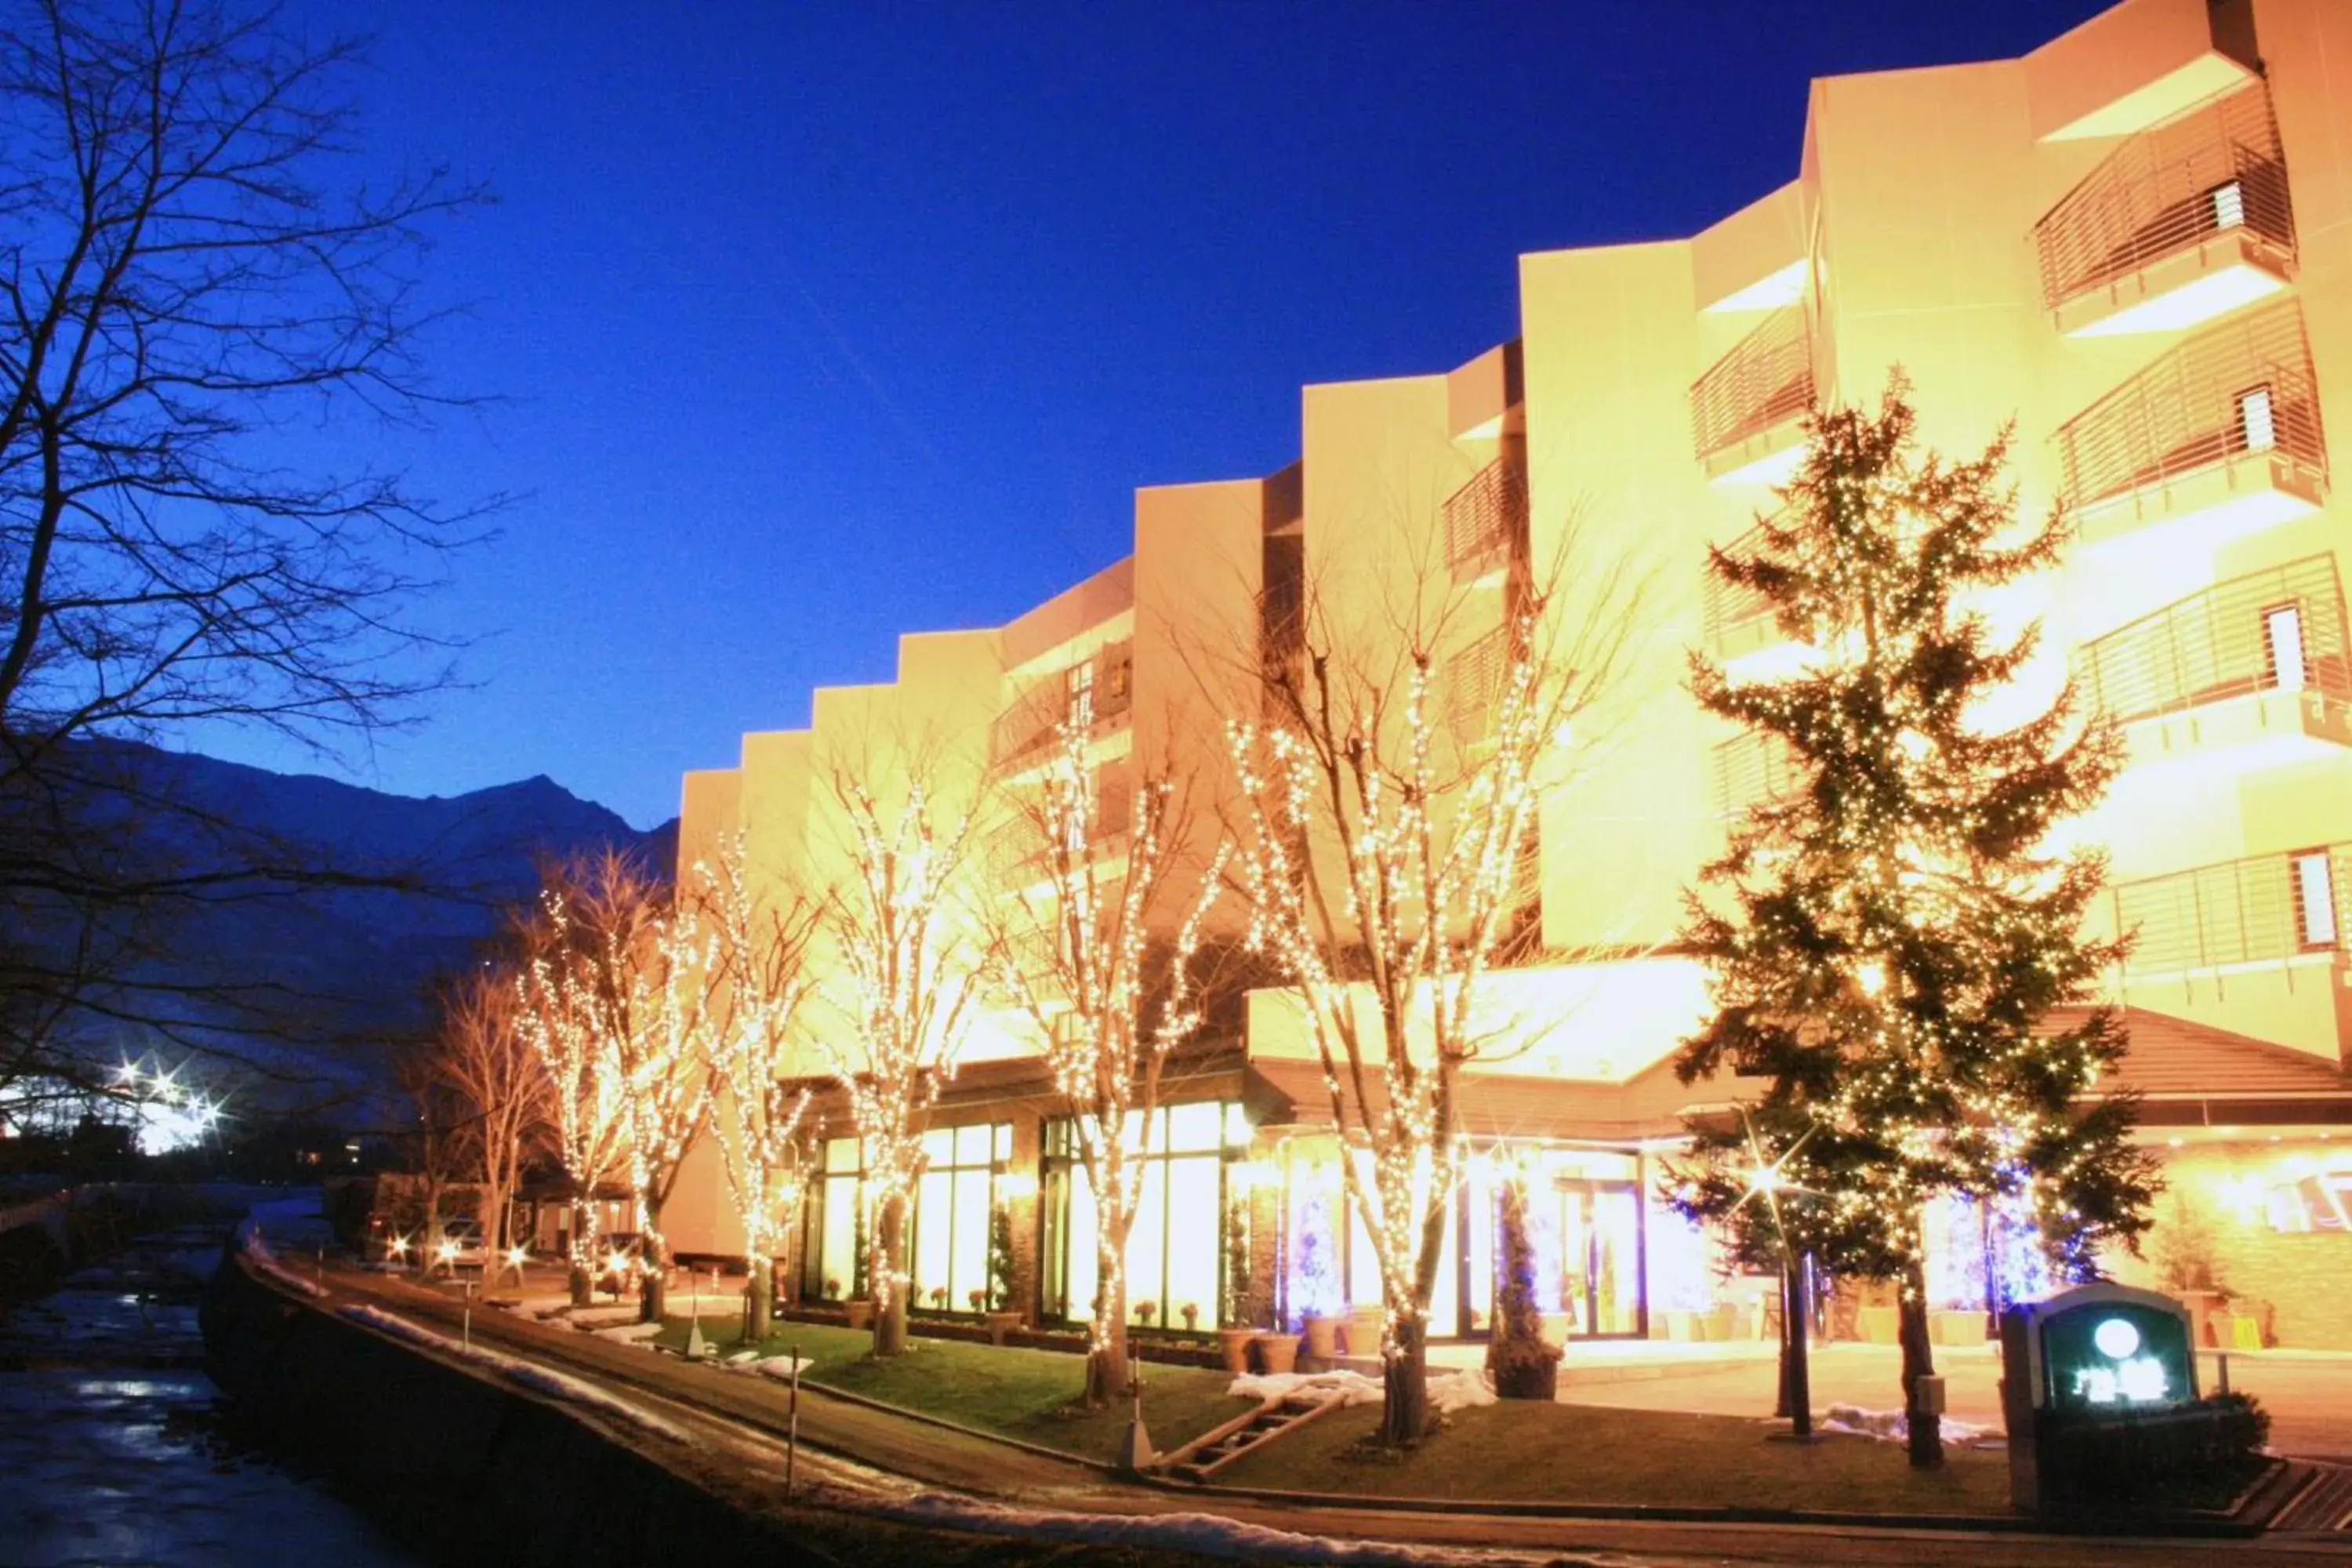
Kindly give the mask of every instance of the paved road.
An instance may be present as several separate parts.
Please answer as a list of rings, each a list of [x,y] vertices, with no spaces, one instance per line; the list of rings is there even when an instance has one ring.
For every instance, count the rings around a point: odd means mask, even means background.
[[[1206,1511],[1279,1530],[1330,1536],[1484,1548],[1623,1563],[1790,1564],[1831,1562],[1873,1564],[2012,1564],[2019,1568],[2089,1568],[2095,1564],[2352,1563],[2352,1538],[2217,1542],[2083,1541],[2002,1533],[1675,1522],[1645,1520],[1573,1520],[1316,1507],[1116,1483],[1089,1465],[1026,1452],[803,1390],[801,1432],[804,1444],[891,1472],[878,1476],[856,1465],[815,1460],[828,1479],[894,1507],[915,1490],[898,1478],[1038,1508],[1124,1516]],[[774,1488],[785,1390],[771,1381],[687,1363],[635,1348],[493,1311],[475,1312],[475,1337],[592,1377],[702,1430],[703,1450],[730,1473],[708,1477],[722,1493]],[[330,1268],[325,1276],[331,1304],[364,1300],[455,1330],[460,1308],[456,1298],[394,1277]],[[1664,1390],[1675,1379],[1622,1386],[1625,1391]]]

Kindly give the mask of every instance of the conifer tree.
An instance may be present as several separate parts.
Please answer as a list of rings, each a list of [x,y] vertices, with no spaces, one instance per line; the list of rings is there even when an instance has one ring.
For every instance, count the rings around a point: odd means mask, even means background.
[[[1764,595],[1782,630],[1810,652],[1787,678],[1746,683],[1695,654],[1693,689],[1702,706],[1780,751],[1793,786],[1745,816],[1690,902],[1685,937],[1714,970],[1717,1013],[1685,1046],[1677,1067],[1685,1082],[1730,1065],[1767,1080],[1753,1126],[1776,1152],[1775,1182],[1812,1200],[1783,1208],[1836,1275],[1893,1279],[1899,1289],[1903,1382],[1913,1464],[1940,1462],[1938,1421],[1915,1410],[1917,1380],[1932,1374],[1921,1215],[1929,1201],[1955,1194],[2031,1216],[2059,1279],[2087,1278],[2101,1243],[2137,1245],[2154,1185],[2153,1165],[2131,1145],[2132,1103],[2091,1091],[2127,1043],[2113,1012],[2092,1005],[2055,1027],[2052,1009],[2089,1002],[2125,943],[2085,937],[2084,920],[2105,876],[2100,853],[2057,847],[2053,830],[2096,804],[2123,761],[2112,724],[2076,716],[2072,688],[2022,721],[1998,723],[1987,700],[2014,686],[2036,650],[2038,626],[2004,637],[1983,614],[1981,595],[2054,565],[2069,532],[2063,515],[2021,529],[2005,475],[2010,433],[1965,462],[1919,452],[1906,384],[1896,376],[1878,408],[1816,413],[1805,461],[1752,552],[1711,552],[1717,580]],[[1682,1193],[1687,1211],[1756,1222],[1752,1142],[1747,1131],[1702,1126]]]

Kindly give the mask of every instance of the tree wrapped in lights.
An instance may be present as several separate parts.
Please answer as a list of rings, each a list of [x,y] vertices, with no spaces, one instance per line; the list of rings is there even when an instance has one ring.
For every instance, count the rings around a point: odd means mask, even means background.
[[[523,928],[525,956],[514,978],[518,1029],[543,1064],[550,1085],[550,1118],[555,1150],[570,1187],[569,1291],[574,1306],[589,1305],[597,1272],[595,1252],[599,1226],[596,1192],[623,1170],[627,1123],[614,1049],[576,949],[581,937],[564,885],[552,878],[541,892],[538,916]]]
[[[936,819],[928,792],[918,783],[890,821],[861,782],[844,777],[835,785],[849,832],[854,874],[826,900],[823,921],[832,945],[850,1044],[827,1047],[865,1152],[861,1210],[870,1214],[866,1267],[875,1303],[873,1355],[885,1358],[903,1352],[907,1338],[908,1225],[917,1182],[923,1169],[922,1134],[942,1084],[952,1073],[973,985],[970,952],[955,928],[950,909],[969,829],[968,816],[944,826]]]
[[[1838,1275],[1889,1278],[1899,1285],[1905,1398],[1914,1464],[1939,1462],[1938,1421],[1916,1410],[1917,1381],[1932,1373],[1922,1226],[1924,1205],[1944,1193],[2030,1211],[2061,1278],[2084,1278],[2101,1242],[2136,1243],[2152,1189],[2152,1166],[2129,1142],[2132,1104],[2091,1089],[2126,1048],[2117,1019],[2095,1006],[2067,1029],[2046,1027],[2052,1008],[2088,1001],[2124,944],[2084,938],[2084,920],[2105,878],[2102,856],[2053,847],[2054,830],[2097,802],[2121,763],[2113,726],[2076,719],[2071,687],[2039,712],[2005,727],[1990,722],[1986,700],[2014,686],[2034,653],[2039,628],[1997,637],[1977,599],[2056,563],[2069,533],[2063,515],[2021,533],[2004,478],[2009,435],[1967,462],[1918,455],[1906,388],[1897,377],[1878,409],[1817,413],[1805,461],[1752,554],[1711,553],[1717,579],[1768,599],[1781,630],[1812,650],[1804,668],[1780,680],[1741,683],[1695,654],[1693,689],[1703,706],[1785,750],[1796,785],[1735,825],[1727,852],[1705,873],[1717,900],[1692,896],[1685,938],[1715,970],[1717,1013],[1685,1047],[1677,1067],[1685,1082],[1729,1065],[1766,1079],[1754,1134],[1777,1153],[1780,1187],[1810,1196],[1779,1208]],[[1759,1222],[1748,1131],[1701,1124],[1682,1200],[1690,1214]]]
[[[1307,606],[1304,657],[1267,671],[1267,718],[1228,724],[1228,744],[1239,787],[1239,879],[1250,900],[1250,945],[1270,955],[1297,998],[1317,1049],[1345,1151],[1340,1163],[1347,1199],[1370,1237],[1383,1295],[1384,1441],[1417,1444],[1427,1426],[1426,1338],[1446,1218],[1461,1173],[1456,1082],[1469,1063],[1517,1048],[1473,1026],[1482,983],[1528,910],[1524,853],[1532,846],[1539,789],[1559,783],[1571,722],[1602,687],[1620,650],[1627,600],[1621,574],[1611,573],[1573,625],[1550,595],[1514,582],[1496,632],[1506,644],[1489,690],[1479,692],[1479,733],[1462,739],[1463,691],[1440,698],[1440,649],[1462,644],[1461,599],[1406,626],[1377,627],[1359,643],[1336,628],[1319,601]]]
[[[990,927],[990,945],[1005,988],[1041,1037],[1057,1092],[1068,1106],[1075,1142],[1095,1202],[1097,1289],[1090,1321],[1085,1403],[1097,1408],[1124,1394],[1129,1384],[1126,1258],[1138,1212],[1162,1077],[1171,1052],[1197,1035],[1203,1023],[1193,971],[1204,921],[1217,895],[1226,857],[1223,845],[1213,854],[1199,889],[1171,933],[1157,931],[1189,824],[1174,783],[1163,774],[1143,778],[1129,795],[1123,820],[1107,820],[1097,773],[1089,761],[1090,715],[1080,712],[1059,726],[1056,752],[1024,823],[1040,854],[1041,884],[1014,889]]]
[[[677,911],[671,893],[631,856],[609,849],[559,870],[541,908],[551,930],[541,960],[568,1028],[583,1033],[567,1064],[595,1082],[583,1103],[611,1104],[617,1118],[618,1153],[634,1199],[642,1253],[641,1313],[647,1321],[659,1321],[666,1303],[667,1251],[661,1214],[689,1146],[707,1121],[710,1104],[705,1037],[719,1023],[713,997],[719,970],[711,937]]]
[[[715,870],[703,871],[699,917],[715,940],[718,993],[714,1026],[698,1036],[705,1052],[702,1066],[713,1091],[716,1142],[731,1198],[744,1232],[752,1338],[764,1339],[772,1325],[775,1260],[787,1246],[804,1193],[811,1094],[785,1085],[794,1047],[794,1024],[809,989],[804,973],[815,910],[801,900],[781,910],[752,897],[739,835],[721,845]]]

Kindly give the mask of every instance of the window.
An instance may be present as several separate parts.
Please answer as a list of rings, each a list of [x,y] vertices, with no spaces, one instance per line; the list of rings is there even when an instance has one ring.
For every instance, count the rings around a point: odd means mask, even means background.
[[[2333,1232],[2340,1234],[2352,1232],[2352,1169],[2336,1169],[2308,1175],[2290,1184],[2272,1187],[2268,1194],[2268,1215],[2273,1230],[2290,1233]]]
[[[2211,189],[2208,194],[2214,226],[2218,229],[2226,229],[2243,226],[2246,218],[2242,182],[2232,180]]]
[[[1095,666],[1090,660],[1070,667],[1065,677],[1066,714],[1073,721],[1081,725],[1091,724],[1094,711],[1093,697],[1095,681]]]
[[[825,1141],[822,1172],[814,1185],[805,1221],[802,1292],[808,1299],[838,1300],[866,1295],[865,1227],[861,1222],[863,1171],[861,1142],[855,1138],[835,1138]]]
[[[2305,684],[2306,671],[2300,605],[2292,604],[2265,609],[2263,618],[2268,683],[2272,689],[2286,691],[2301,691]]]
[[[2330,857],[2325,849],[2297,853],[2291,858],[2299,945],[2305,952],[2335,947],[2340,935],[2336,916]]]
[[[1129,1148],[1140,1149],[1143,1164],[1137,1213],[1129,1233],[1125,1263],[1129,1322],[1150,1326],[1216,1327],[1223,1298],[1223,1237],[1227,1201],[1224,1181],[1229,1122],[1239,1108],[1216,1100],[1160,1108],[1146,1130],[1135,1117],[1125,1133]],[[1066,1118],[1047,1124],[1044,1178],[1047,1221],[1045,1308],[1047,1314],[1081,1321],[1088,1316],[1099,1285],[1097,1253],[1097,1211],[1076,1126]]]
[[[2237,395],[2242,448],[2248,451],[2267,451],[2274,447],[2276,434],[2272,388],[2266,384],[2247,389]]]
[[[917,1184],[910,1247],[910,1305],[938,1310],[979,1311],[988,1303],[991,1288],[988,1268],[990,1234],[996,1205],[996,1183],[1001,1165],[1011,1154],[1011,1127],[1008,1122],[927,1131],[922,1139],[926,1165]]]

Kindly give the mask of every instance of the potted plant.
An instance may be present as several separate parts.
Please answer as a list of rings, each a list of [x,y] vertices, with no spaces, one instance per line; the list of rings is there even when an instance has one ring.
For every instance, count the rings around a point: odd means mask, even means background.
[[[852,1330],[862,1331],[869,1329],[872,1325],[875,1304],[871,1297],[853,1297],[843,1303],[845,1326]]]
[[[1299,1347],[1298,1336],[1277,1331],[1256,1334],[1251,1342],[1256,1347],[1261,1370],[1267,1374],[1286,1374],[1294,1370]]]
[[[1526,1192],[1524,1180],[1515,1175],[1499,1183],[1498,1207],[1497,1287],[1486,1364],[1498,1398],[1549,1401],[1556,1398],[1558,1370],[1564,1350],[1544,1338],[1536,1296],[1536,1258],[1526,1226]]]
[[[1252,1262],[1246,1201],[1237,1194],[1228,1201],[1225,1217],[1225,1264],[1219,1342],[1221,1358],[1225,1370],[1239,1374],[1248,1371],[1249,1347],[1258,1331],[1253,1321]]]
[[[844,1306],[845,1325],[855,1331],[870,1329],[874,1315],[874,1303],[871,1296],[868,1218],[865,1204],[861,1201],[855,1207],[853,1219],[851,1296]]]
[[[1156,1301],[1146,1300],[1135,1304],[1133,1310],[1139,1325],[1147,1329],[1150,1327],[1156,1311]]]
[[[1338,1331],[1340,1323],[1339,1292],[1331,1258],[1332,1244],[1328,1233],[1328,1206],[1318,1197],[1307,1203],[1298,1232],[1297,1262],[1300,1289],[1303,1354],[1325,1364],[1336,1358]]]
[[[843,1282],[836,1277],[828,1277],[824,1283],[824,1298],[829,1302],[837,1301],[840,1297]]]
[[[992,1345],[1003,1346],[1011,1333],[1022,1327],[1022,1313],[1013,1309],[1014,1260],[1012,1222],[1009,1208],[1000,1205],[992,1214],[988,1258],[989,1282],[985,1321]]]
[[[2230,1305],[2232,1296],[2218,1252],[2210,1220],[2204,1210],[2175,1193],[2163,1226],[2157,1231],[2156,1259],[2161,1289],[2180,1300],[2189,1313],[2192,1342],[2220,1349],[2231,1349],[2234,1322]]]
[[[1885,1281],[1873,1281],[1864,1288],[1864,1294],[1857,1311],[1857,1326],[1860,1337],[1867,1342],[1880,1344],[1894,1344],[1899,1342],[1899,1309],[1893,1298],[1893,1287]]]
[[[976,1288],[967,1291],[967,1299],[970,1310],[975,1313],[980,1313],[985,1310],[988,1299],[988,1291],[983,1289]]]
[[[950,1296],[949,1288],[945,1286],[940,1286],[932,1289],[929,1293],[929,1301],[934,1310],[943,1311],[947,1310]]]
[[[1186,1302],[1179,1310],[1184,1321],[1185,1328],[1188,1332],[1196,1331],[1199,1309],[1197,1303]]]

